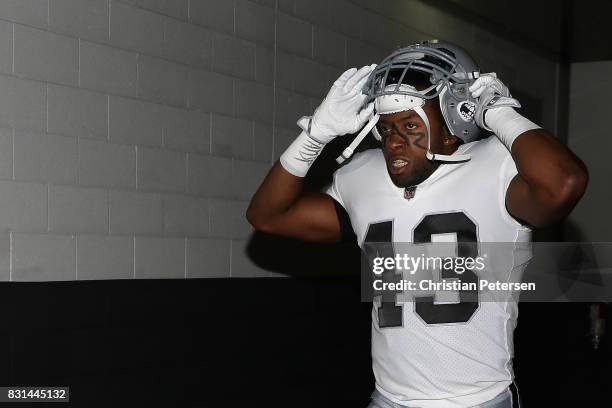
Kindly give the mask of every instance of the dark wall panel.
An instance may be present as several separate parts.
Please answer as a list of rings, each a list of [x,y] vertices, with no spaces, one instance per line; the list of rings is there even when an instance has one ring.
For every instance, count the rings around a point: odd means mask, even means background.
[[[231,279],[74,282],[58,283],[7,283],[0,285],[0,307],[3,312],[0,330],[0,383],[7,385],[67,385],[71,387],[72,406],[166,405],[171,406],[278,406],[365,407],[373,385],[370,363],[370,305],[359,302],[359,284],[353,277],[320,279]],[[586,396],[603,401],[612,397],[604,385],[610,377],[611,345],[608,336],[597,353],[589,345],[586,304],[523,304],[516,335],[516,370],[519,387],[527,406],[580,407]]]

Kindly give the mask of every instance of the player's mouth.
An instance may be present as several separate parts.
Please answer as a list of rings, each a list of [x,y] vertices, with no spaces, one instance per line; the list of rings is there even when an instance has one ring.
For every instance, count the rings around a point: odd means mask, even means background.
[[[408,169],[410,163],[410,159],[403,157],[391,157],[387,162],[387,167],[390,174],[400,174]]]

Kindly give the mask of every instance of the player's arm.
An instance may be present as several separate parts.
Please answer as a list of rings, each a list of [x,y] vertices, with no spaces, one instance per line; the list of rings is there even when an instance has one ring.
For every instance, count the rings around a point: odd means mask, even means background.
[[[547,131],[542,129],[534,129],[523,133],[512,143],[512,154],[519,174],[513,178],[508,188],[506,196],[506,205],[508,210],[514,217],[523,220],[536,227],[544,226],[558,222],[567,216],[578,202],[584,193],[588,182],[588,173],[584,163]]]
[[[512,179],[506,193],[506,208],[516,218],[538,227],[545,226],[558,222],[568,215],[583,195],[588,182],[588,173],[584,163],[550,133],[522,116],[512,108],[521,106],[510,94],[507,87],[492,74],[484,74],[470,88],[474,97],[479,97],[476,119],[483,128],[493,131],[511,152],[518,171],[517,175]]]
[[[330,242],[339,241],[341,237],[341,230],[334,203],[330,196],[320,193],[302,193],[303,177],[294,176],[284,168],[280,162],[276,162],[253,197],[247,211],[247,219],[257,229],[264,232],[310,241]]]
[[[372,103],[362,110],[366,97],[361,91],[374,66],[366,66],[359,69],[351,68],[342,74],[334,83],[325,99],[317,109],[311,118],[304,117],[297,122],[303,131],[281,156],[279,161],[272,168],[253,197],[246,213],[247,219],[256,229],[266,232],[311,241],[338,241],[341,237],[341,228],[333,198],[323,193],[303,193],[303,178],[326,144],[337,136],[358,131],[372,114],[373,110]]]

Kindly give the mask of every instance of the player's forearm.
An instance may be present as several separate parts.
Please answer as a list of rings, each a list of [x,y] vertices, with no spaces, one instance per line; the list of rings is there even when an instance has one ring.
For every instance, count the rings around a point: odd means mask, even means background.
[[[303,180],[312,164],[317,158],[326,144],[337,136],[357,132],[371,116],[374,108],[373,103],[363,106],[367,98],[361,91],[375,65],[369,65],[360,69],[352,68],[346,71],[335,81],[326,97],[311,117],[303,117],[297,122],[302,131],[280,157],[268,174],[253,197],[246,214],[248,220],[256,229],[266,232],[300,239],[316,241],[337,241],[340,237],[340,227],[333,200],[325,194],[315,193],[306,194],[302,193]]]
[[[509,197],[509,208],[517,208],[525,220],[536,226],[541,226],[557,222],[568,215],[580,199],[584,193],[588,182],[588,173],[584,163],[550,133],[542,129],[532,129],[518,136],[512,145],[512,153],[520,178],[524,181],[524,185],[514,189],[520,192],[513,192],[514,197]]]
[[[303,183],[303,178],[295,176],[284,169],[282,165],[277,161],[269,172],[252,198],[246,214],[248,221],[257,229],[270,232],[273,232],[274,226],[281,216],[291,209],[292,205],[296,202],[302,193]]]
[[[481,75],[470,88],[473,97],[478,98],[478,103],[475,115],[475,119],[480,126],[493,132],[511,153],[516,165],[519,175],[512,180],[506,194],[506,206],[512,215],[534,226],[542,226],[557,222],[568,215],[583,195],[588,179],[588,175],[585,166],[568,148],[563,145],[552,135],[514,109],[520,107],[520,103],[512,97],[507,87],[493,73]]]

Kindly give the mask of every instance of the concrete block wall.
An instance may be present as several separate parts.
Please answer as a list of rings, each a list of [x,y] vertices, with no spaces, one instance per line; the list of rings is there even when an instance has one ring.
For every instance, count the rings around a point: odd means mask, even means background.
[[[510,83],[545,101],[544,125],[554,124],[555,64],[418,1],[312,0],[5,0],[0,3],[0,280],[51,280],[270,276],[269,272],[254,266],[244,251],[252,230],[243,216],[250,197],[274,161],[297,134],[296,120],[316,107],[335,78],[348,67],[378,62],[397,46],[432,37],[449,38],[463,44]]]
[[[609,96],[612,91],[612,61],[577,62],[571,65],[568,145],[587,165],[590,175],[589,185],[584,196],[570,216],[566,229],[567,240],[598,242],[608,242],[612,240],[612,224],[609,220],[609,204],[612,197],[612,191],[609,186],[610,168],[609,152],[612,151],[612,141],[610,137],[610,100]]]

